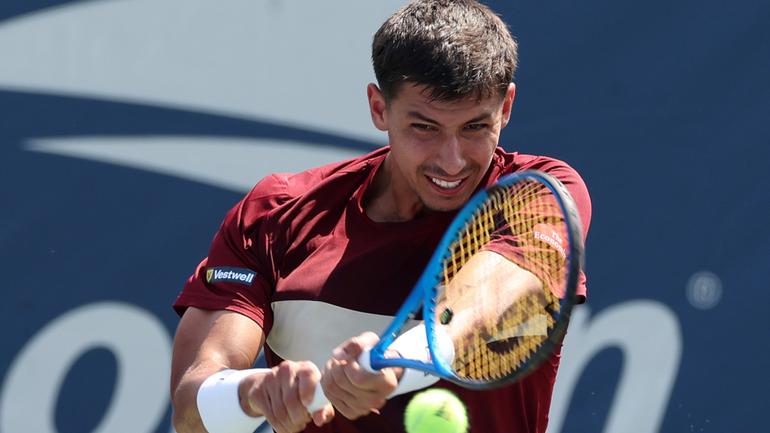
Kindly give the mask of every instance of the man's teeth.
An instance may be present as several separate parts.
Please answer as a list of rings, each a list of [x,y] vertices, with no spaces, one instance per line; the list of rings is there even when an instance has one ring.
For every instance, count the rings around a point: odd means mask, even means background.
[[[457,187],[462,181],[463,180],[459,180],[451,182],[431,177],[431,181],[435,184],[443,188],[447,189],[451,189]]]

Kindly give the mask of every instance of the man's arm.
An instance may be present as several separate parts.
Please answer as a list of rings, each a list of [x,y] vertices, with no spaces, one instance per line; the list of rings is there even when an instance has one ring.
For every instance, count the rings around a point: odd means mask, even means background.
[[[435,310],[440,311],[448,308],[455,313],[445,330],[454,342],[465,340],[475,330],[485,327],[494,327],[498,319],[517,302],[526,297],[542,299],[543,311],[531,311],[532,314],[544,313],[547,303],[543,295],[543,283],[533,274],[502,255],[493,251],[479,251],[465,263],[446,288],[445,297]]]
[[[203,381],[211,375],[226,368],[239,369],[247,369],[251,367],[258,354],[264,338],[261,328],[249,318],[236,313],[225,311],[211,311],[188,307],[181,320],[174,339],[171,377],[171,393],[173,409],[173,421],[175,429],[180,433],[205,432],[197,408],[196,399],[198,390]]]
[[[171,390],[174,428],[180,433],[192,433],[205,432],[196,401],[200,386],[208,377],[224,369],[242,370],[251,368],[264,341],[263,329],[248,317],[230,311],[211,311],[194,308],[188,308],[182,318],[174,340],[171,379]],[[238,388],[240,406],[245,414],[252,417],[265,416],[278,432],[299,432],[311,419],[303,403],[311,400],[316,385],[320,379],[320,372],[312,363],[285,361],[267,372],[250,375],[241,381]],[[334,415],[330,406],[314,414],[313,421],[319,425],[329,420]]]

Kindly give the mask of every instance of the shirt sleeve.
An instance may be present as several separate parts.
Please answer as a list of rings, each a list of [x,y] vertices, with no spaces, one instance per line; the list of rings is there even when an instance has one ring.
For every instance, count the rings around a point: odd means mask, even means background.
[[[492,234],[492,241],[484,248],[498,253],[533,273],[559,297],[563,296],[559,289],[564,287],[563,274],[564,264],[564,240],[566,233],[560,233],[547,222],[553,216],[540,213],[528,214],[516,213],[517,220],[500,225],[498,230]],[[563,183],[572,197],[580,217],[581,232],[585,243],[591,217],[591,202],[585,184],[576,171],[563,162],[549,158],[539,161],[538,165],[526,167],[543,171],[556,178]],[[587,295],[586,276],[583,268],[579,272],[577,289],[578,303],[584,303]],[[541,241],[533,243],[519,237],[524,234],[515,235],[508,224],[523,225],[532,228],[533,232],[526,235],[527,240],[533,237]],[[542,208],[548,209],[549,205]]]
[[[544,171],[553,176],[562,182],[572,197],[580,217],[581,230],[583,238],[584,246],[586,243],[592,216],[592,204],[588,189],[584,181],[575,169],[563,162],[554,160],[546,166]],[[587,296],[587,280],[584,262],[584,269],[581,269],[577,286],[578,303],[584,303]]]
[[[180,315],[189,307],[211,310],[225,310],[237,312],[252,319],[265,330],[269,330],[272,325],[270,302],[275,287],[275,273],[270,249],[273,228],[272,213],[286,198],[286,181],[281,177],[274,175],[264,179],[245,197],[228,212],[213,240],[207,257],[202,260],[184,286],[173,305],[176,312]]]

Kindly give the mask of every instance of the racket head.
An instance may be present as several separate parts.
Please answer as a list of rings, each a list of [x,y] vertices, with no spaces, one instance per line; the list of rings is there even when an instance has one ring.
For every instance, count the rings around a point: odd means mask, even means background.
[[[518,380],[528,374],[550,355],[565,334],[571,310],[577,299],[577,287],[583,262],[582,227],[574,201],[560,181],[545,173],[532,170],[508,175],[487,190],[478,192],[458,214],[439,244],[434,258],[419,282],[423,291],[423,314],[432,364],[438,375],[467,388],[488,389]],[[464,274],[475,273],[470,281],[479,281],[479,275],[499,275],[499,279],[492,277],[475,286],[458,284]],[[520,269],[536,277],[527,281],[541,283],[523,292],[517,292],[522,284]],[[451,340],[453,360],[440,355],[449,351],[441,345]],[[510,264],[515,263],[514,274],[499,273]],[[438,337],[448,331],[452,334],[452,339]],[[507,275],[515,275],[517,280],[507,280]]]
[[[458,213],[443,236],[421,277],[370,354],[370,364],[375,370],[387,367],[401,367],[420,370],[456,383],[466,388],[485,389],[497,387],[522,378],[548,357],[565,332],[571,310],[577,298],[576,291],[583,258],[582,228],[574,202],[564,186],[552,176],[539,171],[529,170],[505,176],[488,189],[477,192]],[[469,258],[483,251],[490,251],[530,272],[548,283],[543,285],[543,296],[534,296],[537,301],[525,307],[516,303],[505,311],[533,310],[535,314],[545,313],[545,329],[532,336],[503,338],[511,328],[521,329],[521,319],[506,320],[479,333],[475,350],[471,352],[468,338],[447,337],[453,319],[446,324],[440,323],[446,320],[447,293],[455,277],[465,268]],[[404,357],[387,356],[386,352],[396,339],[410,329],[419,311],[423,315],[428,353],[417,350]],[[555,263],[549,268],[537,267],[538,262]],[[472,316],[482,314],[472,308],[463,310]],[[487,368],[496,362],[507,367]],[[542,328],[542,321],[536,321],[535,328]],[[452,311],[456,318],[464,311]],[[468,368],[475,362],[479,367]],[[529,218],[516,218],[527,214]],[[535,240],[535,230],[540,233]]]

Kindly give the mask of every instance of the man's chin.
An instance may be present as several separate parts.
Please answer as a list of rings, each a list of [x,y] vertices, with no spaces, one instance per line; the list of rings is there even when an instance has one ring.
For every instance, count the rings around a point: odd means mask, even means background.
[[[426,210],[436,212],[448,212],[455,211],[461,208],[467,202],[468,198],[466,197],[459,197],[451,199],[439,198],[432,197],[428,200],[423,200],[423,204]]]

